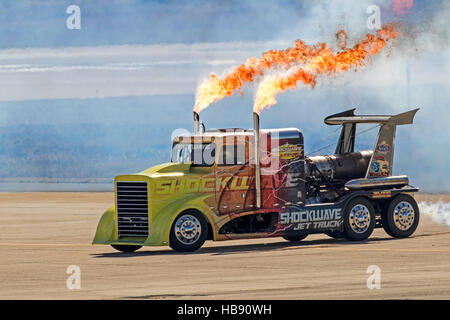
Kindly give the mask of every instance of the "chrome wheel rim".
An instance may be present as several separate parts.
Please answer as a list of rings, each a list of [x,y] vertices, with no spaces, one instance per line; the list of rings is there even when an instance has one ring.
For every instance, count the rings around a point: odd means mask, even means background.
[[[415,212],[413,207],[410,203],[406,201],[402,201],[397,204],[394,209],[393,216],[395,226],[399,229],[405,231],[403,230],[408,230],[413,225],[415,217]]]
[[[349,220],[351,229],[356,233],[360,234],[366,232],[368,229],[370,225],[371,220],[370,213],[369,209],[365,206],[361,204],[356,204],[358,205],[353,206],[351,210],[350,211]]]
[[[181,243],[186,244],[192,244],[196,242],[199,238],[201,234],[201,225],[198,219],[191,215],[183,215],[176,221],[175,226],[175,236]]]

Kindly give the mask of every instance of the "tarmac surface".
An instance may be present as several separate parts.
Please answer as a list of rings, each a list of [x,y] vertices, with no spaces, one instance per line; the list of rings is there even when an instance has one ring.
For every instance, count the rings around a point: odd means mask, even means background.
[[[422,214],[418,229],[410,239],[392,239],[381,229],[376,229],[367,242],[350,242],[332,239],[324,235],[311,235],[299,243],[291,243],[281,238],[216,242],[208,241],[198,252],[183,254],[174,252],[168,247],[145,247],[134,253],[119,253],[109,246],[91,245],[98,221],[104,210],[114,202],[114,193],[0,193],[0,299],[450,299],[450,227],[438,224]],[[81,288],[69,290],[66,283],[69,276],[66,269],[73,265],[80,267]],[[379,266],[381,273],[380,289],[368,289],[367,280],[372,274],[367,272],[367,268],[372,265]],[[416,200],[450,201],[450,195],[430,195],[420,194]]]

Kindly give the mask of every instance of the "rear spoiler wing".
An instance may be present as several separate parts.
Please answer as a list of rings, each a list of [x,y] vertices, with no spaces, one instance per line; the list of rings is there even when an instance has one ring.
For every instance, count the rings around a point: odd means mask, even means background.
[[[374,123],[399,125],[412,124],[415,115],[419,108],[399,114],[395,115],[354,115],[355,108],[343,112],[332,115],[325,118],[324,122],[329,125],[338,125],[358,123]]]
[[[354,152],[356,129],[356,124],[361,123],[376,123],[380,124],[380,129],[371,160],[366,174],[366,178],[374,178],[391,176],[392,174],[394,147],[396,128],[397,125],[401,125],[412,124],[415,116],[419,108],[395,115],[354,115],[355,108],[343,112],[331,115],[325,118],[324,122],[329,125],[342,125],[341,133],[338,142],[335,153],[340,154]]]

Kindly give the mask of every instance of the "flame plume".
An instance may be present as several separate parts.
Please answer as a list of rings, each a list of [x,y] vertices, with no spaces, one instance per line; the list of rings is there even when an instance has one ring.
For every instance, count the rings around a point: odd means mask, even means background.
[[[275,69],[289,72],[287,76],[278,75],[265,77],[259,86],[254,107],[255,112],[259,112],[264,108],[276,103],[275,97],[277,93],[284,91],[289,88],[295,89],[299,80],[313,88],[315,87],[317,75],[329,74],[346,71],[352,67],[356,68],[365,64],[368,56],[375,55],[386,46],[387,41],[395,39],[397,35],[393,25],[386,25],[375,34],[369,34],[352,48],[343,49],[341,52],[335,53],[323,42],[316,45],[308,45],[297,39],[293,47],[282,50],[271,50],[264,53],[259,59],[255,57],[249,58],[246,62],[232,69],[228,74],[221,78],[212,73],[210,79],[203,81],[197,89],[194,111],[199,113],[211,104],[231,95],[238,91],[242,94],[242,88],[244,84],[260,80],[267,71]],[[343,30],[338,30],[339,35],[347,40],[347,36]]]
[[[322,45],[312,46],[306,45],[302,40],[296,40],[294,47],[281,50],[271,50],[264,53],[260,59],[253,57],[247,60],[245,64],[242,64],[235,68],[224,77],[221,80],[217,75],[213,74],[198,87],[196,95],[196,102],[193,110],[198,113],[209,106],[210,104],[222,99],[227,96],[231,96],[234,92],[238,91],[242,93],[240,90],[245,83],[254,81],[256,77],[260,76],[267,70],[277,65],[287,69],[295,63],[305,63],[312,57],[318,54],[322,49]]]
[[[345,49],[335,54],[326,44],[321,44],[321,49],[317,51],[311,56],[291,68],[290,72],[286,75],[277,74],[265,77],[258,87],[254,104],[254,112],[259,113],[264,109],[276,104],[276,95],[288,89],[295,89],[299,81],[314,88],[316,84],[318,76],[325,75],[330,75],[346,71],[353,67],[356,71],[358,67],[365,65],[369,57],[378,54],[389,42],[397,38],[397,34],[393,25],[385,25],[383,28],[377,31],[376,35],[371,34],[367,34],[365,38],[350,48]]]

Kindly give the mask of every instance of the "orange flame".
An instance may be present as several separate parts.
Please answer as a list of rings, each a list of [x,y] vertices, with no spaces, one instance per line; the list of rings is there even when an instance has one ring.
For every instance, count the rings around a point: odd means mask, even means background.
[[[213,73],[209,80],[205,80],[197,89],[194,111],[199,112],[208,107],[210,104],[222,99],[227,96],[231,96],[235,91],[240,90],[245,83],[254,81],[256,77],[260,76],[267,70],[276,65],[282,66],[288,68],[294,63],[306,63],[310,57],[317,55],[322,48],[322,45],[314,46],[309,46],[300,40],[296,40],[294,47],[282,50],[271,50],[264,53],[260,59],[253,57],[247,60],[247,62],[236,67],[223,78],[221,79]]]
[[[396,39],[397,34],[393,25],[385,25],[383,28],[377,31],[376,35],[371,34],[367,34],[365,38],[353,46],[353,48],[348,48],[335,54],[327,45],[322,44],[321,49],[313,53],[313,55],[300,64],[296,64],[287,75],[282,75],[276,74],[265,78],[258,87],[254,104],[254,112],[259,113],[265,108],[277,103],[275,95],[288,89],[295,89],[299,81],[314,88],[317,81],[317,76],[326,74],[329,75],[346,71],[352,67],[356,68],[366,64],[367,58],[377,54],[387,45],[389,41]]]

